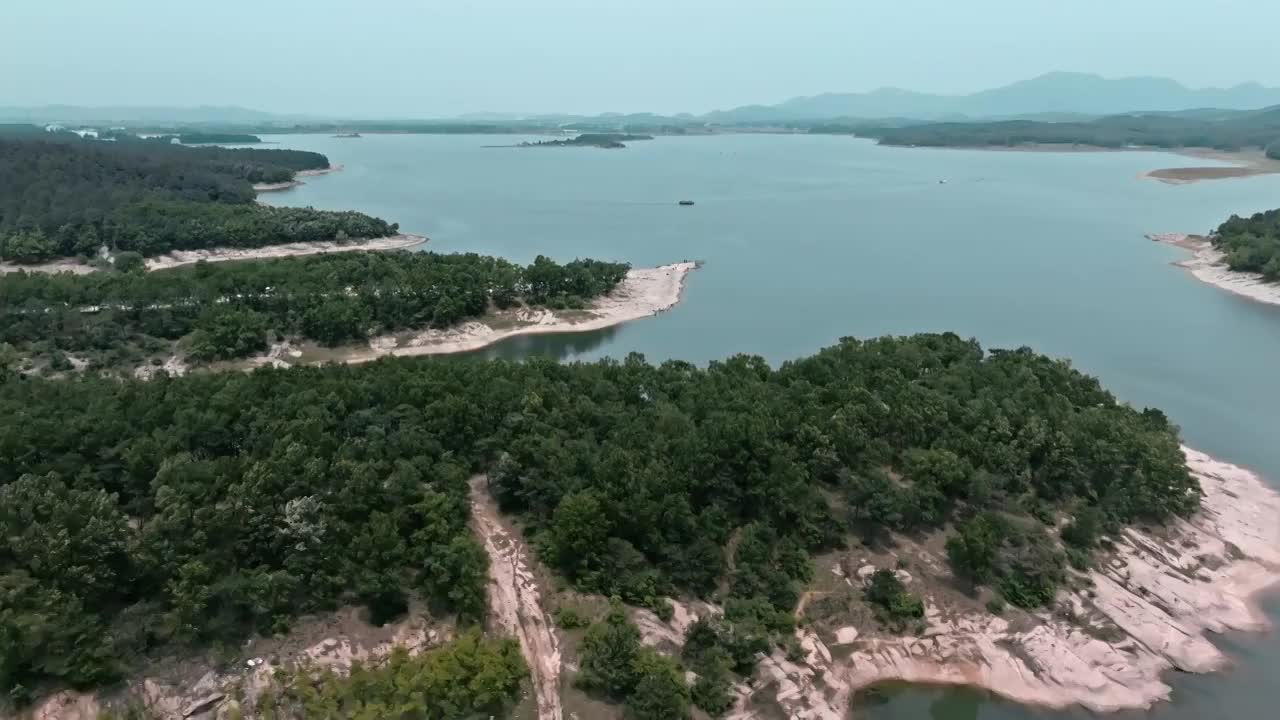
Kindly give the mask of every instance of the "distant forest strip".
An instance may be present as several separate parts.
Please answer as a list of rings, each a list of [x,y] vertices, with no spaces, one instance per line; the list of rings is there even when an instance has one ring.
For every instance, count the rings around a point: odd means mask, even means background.
[[[398,226],[361,214],[257,206],[252,183],[290,181],[297,171],[329,167],[328,158],[316,153],[288,150],[234,149],[215,147],[185,147],[158,140],[101,141],[64,134],[53,136],[0,136],[0,259],[32,264],[57,257],[93,256],[103,244],[113,250],[153,255],[180,249],[219,247],[256,247],[289,242],[377,237],[395,234]]]
[[[1217,228],[1210,238],[1212,244],[1226,254],[1226,261],[1231,270],[1259,273],[1269,282],[1280,282],[1280,210],[1270,210],[1245,218],[1233,216]]]
[[[1200,491],[1185,465],[1175,427],[1157,410],[1132,410],[1066,363],[1022,350],[985,352],[977,343],[948,334],[842,342],[813,356],[772,368],[760,357],[738,356],[702,368],[679,360],[652,365],[639,356],[587,363],[388,359],[365,365],[164,377],[147,382],[86,376],[73,382],[34,379],[0,367],[0,638],[0,691],[17,701],[54,682],[89,688],[114,681],[144,654],[283,631],[295,617],[349,603],[367,604],[377,621],[400,613],[414,594],[473,621],[485,611],[486,556],[468,531],[468,476],[483,471],[503,508],[518,515],[544,560],[578,589],[661,608],[661,596],[686,593],[724,604],[724,618],[699,625],[691,664],[721,677],[706,707],[724,702],[726,672],[749,673],[757,655],[787,636],[800,590],[812,578],[811,554],[844,547],[850,538],[949,531],[948,556],[957,574],[1026,608],[1048,605],[1067,578],[1066,563],[1085,567],[1101,535],[1137,522],[1158,522],[1196,510]],[[915,616],[920,603],[889,577],[873,598],[887,613]]]
[[[254,144],[262,142],[261,138],[252,134],[204,132],[194,131],[183,131],[177,137],[182,144]]]
[[[1254,112],[1237,114],[1221,120],[1207,120],[1159,114],[1110,116],[1087,122],[1043,122],[1023,120],[990,122],[937,123],[890,127],[850,127],[859,135],[876,139],[884,144],[903,146],[967,147],[1012,146],[1035,144],[1066,145],[1083,145],[1108,148],[1136,146],[1160,148],[1201,147],[1232,151],[1248,148],[1267,148],[1271,157],[1280,157],[1280,107]]]
[[[630,265],[579,259],[562,265],[541,256],[525,268],[497,258],[468,254],[447,255],[421,252],[383,253],[346,253],[227,263],[197,264],[164,271],[75,274],[17,273],[0,280],[0,340],[24,356],[55,356],[62,353],[89,353],[93,367],[112,367],[150,349],[168,349],[168,342],[190,336],[188,355],[198,360],[232,359],[267,350],[269,336],[284,335],[330,345],[358,342],[373,334],[431,327],[446,328],[491,310],[520,304],[583,307],[589,300],[612,291],[625,277]]]

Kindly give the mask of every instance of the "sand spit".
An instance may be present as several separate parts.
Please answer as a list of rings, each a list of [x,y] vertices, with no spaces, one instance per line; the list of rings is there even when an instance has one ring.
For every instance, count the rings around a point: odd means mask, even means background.
[[[388,237],[362,240],[292,243],[247,249],[223,248],[172,252],[146,259],[146,268],[151,271],[168,269],[201,261],[214,262],[265,259],[318,254],[360,251],[380,251],[409,249],[427,242],[427,237],[408,234],[400,234]]]
[[[360,363],[386,356],[408,356],[450,354],[477,350],[511,337],[533,334],[574,333],[601,329],[661,313],[680,302],[686,276],[698,266],[688,261],[653,268],[633,269],[614,291],[593,301],[588,310],[563,312],[526,308],[500,313],[483,321],[472,321],[444,330],[431,329],[406,337],[384,336],[371,339],[368,348],[350,353],[341,360],[348,363]]]
[[[305,184],[306,182],[296,179],[300,177],[307,177],[323,175],[339,171],[343,169],[343,165],[339,165],[322,169],[302,170],[295,173],[295,178],[289,181],[276,183],[258,183],[253,185],[253,189],[258,193],[267,192],[274,192],[286,190]]]
[[[807,659],[794,664],[779,650],[761,662],[754,684],[773,696],[792,718],[843,720],[848,717],[851,696],[858,690],[885,681],[977,686],[1020,703],[1056,708],[1078,705],[1099,712],[1148,708],[1169,698],[1171,688],[1160,678],[1164,671],[1210,672],[1226,666],[1227,658],[1204,636],[1206,632],[1264,629],[1268,622],[1255,602],[1256,594],[1280,580],[1280,495],[1253,473],[1184,447],[1188,465],[1204,487],[1203,508],[1195,517],[1156,532],[1129,530],[1115,540],[1115,557],[1089,575],[1094,587],[1086,592],[1064,592],[1059,598],[1059,611],[1011,621],[987,614],[947,612],[926,595],[925,632],[910,636],[860,636],[859,628],[843,628],[823,638],[807,627],[796,632]],[[743,699],[729,717],[744,720],[763,718]]]
[[[563,720],[560,698],[560,679],[561,663],[559,645],[554,627],[542,605],[536,577],[530,569],[528,550],[519,535],[505,526],[488,491],[485,477],[472,478],[471,488],[472,524],[490,558],[488,596],[491,618],[504,633],[517,638],[530,671],[535,694],[539,720]]]
[[[1173,185],[1182,185],[1211,180],[1251,177],[1261,175],[1280,173],[1280,161],[1267,157],[1263,150],[1222,151],[1206,148],[1187,148],[1174,151],[1178,154],[1199,159],[1207,159],[1231,164],[1227,166],[1207,166],[1164,168],[1143,173],[1140,178],[1150,179]]]
[[[1259,274],[1231,271],[1225,264],[1225,254],[1213,246],[1207,237],[1196,235],[1167,233],[1146,235],[1151,240],[1176,246],[1192,253],[1193,257],[1173,264],[1185,269],[1197,279],[1237,295],[1259,302],[1280,306],[1280,284],[1265,282]]]

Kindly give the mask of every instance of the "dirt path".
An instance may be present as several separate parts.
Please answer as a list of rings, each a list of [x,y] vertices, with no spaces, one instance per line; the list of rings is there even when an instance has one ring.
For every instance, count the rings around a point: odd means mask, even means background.
[[[471,498],[473,527],[482,541],[490,560],[488,596],[491,618],[520,642],[522,653],[530,669],[537,702],[539,720],[563,720],[559,691],[560,653],[553,625],[541,605],[540,594],[535,577],[529,566],[529,553],[522,540],[503,523],[486,486],[486,478],[479,476],[471,480]]]

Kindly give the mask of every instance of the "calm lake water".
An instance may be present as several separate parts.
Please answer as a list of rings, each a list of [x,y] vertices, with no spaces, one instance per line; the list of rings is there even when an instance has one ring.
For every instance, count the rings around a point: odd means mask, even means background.
[[[775,364],[816,350],[840,338],[951,330],[992,347],[1030,346],[1095,374],[1124,401],[1163,408],[1182,428],[1187,444],[1280,481],[1280,308],[1253,303],[1200,283],[1171,264],[1182,252],[1144,239],[1148,232],[1206,232],[1231,213],[1250,213],[1280,205],[1280,176],[1170,186],[1136,178],[1143,171],[1203,162],[1166,154],[1128,153],[1053,154],[885,148],[845,137],[748,135],[657,139],[622,150],[483,148],[527,137],[455,136],[275,137],[280,146],[324,152],[345,171],[311,179],[303,187],[266,197],[274,203],[359,210],[399,222],[405,230],[429,236],[436,252],[475,251],[528,262],[540,253],[562,260],[589,256],[650,266],[688,258],[706,262],[690,279],[683,303],[667,314],[598,333],[513,339],[481,354],[508,358],[540,353],[570,360],[641,352],[654,361],[674,357],[702,363],[736,353],[757,353]],[[1154,711],[1159,719],[1274,717],[1280,692],[1280,637],[1244,634],[1220,638],[1236,667],[1212,676],[1170,675],[1175,700]],[[1089,716],[1083,712],[1053,713],[1022,708],[968,690],[884,689],[863,708],[874,719],[1006,720]],[[1280,621],[1280,601],[1271,600],[1272,615]],[[679,199],[695,199],[695,207],[677,207]]]

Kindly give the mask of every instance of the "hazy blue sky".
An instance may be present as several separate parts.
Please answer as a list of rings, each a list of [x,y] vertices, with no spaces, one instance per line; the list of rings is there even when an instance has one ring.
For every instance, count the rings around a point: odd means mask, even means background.
[[[221,0],[3,0],[0,9],[0,105],[67,104],[234,104],[274,111],[358,115],[438,116],[477,111],[564,112],[637,111],[694,112],[831,91],[860,91],[888,85],[935,92],[968,92],[1053,70],[1075,70],[1111,75],[1163,75],[1194,86],[1227,85],[1249,80],[1280,86],[1280,61],[1276,53],[1280,3],[1275,0],[706,0]]]

